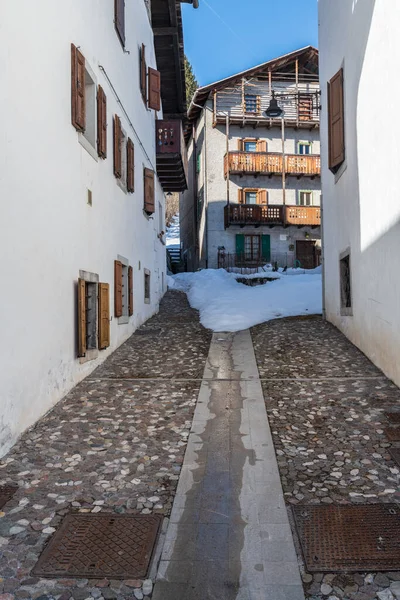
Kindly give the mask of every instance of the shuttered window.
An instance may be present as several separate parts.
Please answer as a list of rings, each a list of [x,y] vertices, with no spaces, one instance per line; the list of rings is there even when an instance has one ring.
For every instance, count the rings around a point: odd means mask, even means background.
[[[265,140],[257,140],[257,152],[267,152],[267,141]]]
[[[154,171],[145,167],[144,172],[144,211],[149,214],[153,214],[155,211],[155,186]]]
[[[105,283],[99,283],[98,294],[98,299],[99,304],[98,309],[98,325],[99,349],[104,349],[110,346],[110,314],[109,291],[109,284]]]
[[[122,152],[121,143],[122,135],[121,120],[116,114],[114,117],[114,126],[113,130],[114,142],[114,174],[116,178],[120,179],[122,174]]]
[[[160,73],[156,70],[150,67],[149,66],[148,73],[148,102],[149,108],[159,111],[161,107],[160,85]]]
[[[79,279],[78,282],[78,357],[85,357],[86,353],[86,283],[83,279]]]
[[[107,102],[105,92],[99,84],[97,94],[97,149],[99,157],[105,159],[107,155]]]
[[[262,205],[266,205],[268,200],[268,194],[267,190],[263,189],[259,189],[258,191],[257,198],[257,203]]]
[[[134,192],[134,145],[131,139],[128,137],[127,146],[127,190],[130,194]]]
[[[123,313],[123,297],[122,299],[123,291],[123,286],[122,263],[117,260],[114,263],[114,309],[115,317],[121,317]]]
[[[85,59],[81,52],[77,49],[75,45],[71,43],[71,117],[73,126],[79,131],[84,132],[86,127],[86,105],[85,82]]]
[[[129,266],[128,269],[128,312],[129,316],[133,316],[133,270],[132,266]]]
[[[328,84],[328,128],[329,150],[329,169],[335,174],[345,159],[345,147],[344,124],[344,97],[343,74],[343,69],[339,69],[341,70],[332,78]]]
[[[115,17],[114,15],[115,26],[118,36],[123,46],[125,46],[125,0],[114,0],[114,9]]]
[[[140,50],[140,88],[143,100],[147,105],[147,87],[146,82],[147,72],[147,68],[145,56],[145,46],[143,43]]]

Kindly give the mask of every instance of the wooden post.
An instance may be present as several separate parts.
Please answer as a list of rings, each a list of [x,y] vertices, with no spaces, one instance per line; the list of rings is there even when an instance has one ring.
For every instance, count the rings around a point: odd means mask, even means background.
[[[227,111],[226,120],[226,145],[227,167],[227,172],[226,176],[227,186],[227,204],[229,207],[230,201],[230,195],[229,191],[230,185],[230,176],[229,155],[229,114]]]
[[[243,120],[243,124],[244,126],[245,116],[245,80],[243,76],[242,78],[242,110]]]
[[[296,112],[297,114],[296,118],[297,128],[299,125],[299,87],[298,74],[299,76],[298,69],[299,65],[298,63],[298,59],[296,59],[295,67],[296,85],[296,94],[297,108]]]
[[[286,223],[286,207],[285,209],[286,201],[286,168],[285,145],[285,132],[284,113],[281,118],[282,138],[282,194],[283,204],[284,217],[283,219],[285,225]]]
[[[217,109],[217,94],[216,90],[214,90],[213,95],[213,127],[217,126],[216,125]]]
[[[272,74],[271,69],[268,70],[269,84],[269,95],[271,101],[272,93]],[[272,119],[270,119],[269,124],[270,122],[270,126],[272,122]]]

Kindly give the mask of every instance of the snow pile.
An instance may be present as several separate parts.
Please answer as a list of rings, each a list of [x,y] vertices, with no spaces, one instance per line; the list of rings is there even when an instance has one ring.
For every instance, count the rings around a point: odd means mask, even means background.
[[[285,273],[268,273],[277,277],[275,281],[260,286],[250,287],[236,281],[237,277],[247,277],[236,273],[229,273],[222,269],[217,270],[208,269],[193,273],[181,273],[168,277],[168,288],[186,292],[191,306],[200,311],[200,319],[203,326],[212,330],[230,332],[239,331],[269,320],[291,316],[314,314],[322,314],[322,284],[320,270],[316,269],[304,272],[293,277],[295,269]]]
[[[176,246],[180,247],[180,227],[179,214],[173,217],[169,226],[166,231],[166,243],[167,247],[170,246]]]

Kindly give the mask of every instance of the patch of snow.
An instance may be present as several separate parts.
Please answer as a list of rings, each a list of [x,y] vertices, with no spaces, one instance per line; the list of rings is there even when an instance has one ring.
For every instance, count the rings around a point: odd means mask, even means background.
[[[239,277],[259,277],[261,274],[242,275],[238,273],[229,273],[222,269],[207,269],[193,273],[181,273],[167,277],[168,288],[186,292],[190,305],[200,311],[200,319],[203,326],[218,332],[232,332],[239,331],[269,320],[286,317],[322,313],[322,279],[319,269],[305,270],[298,274],[296,269],[289,269],[285,272],[265,272],[265,277],[275,276],[276,280],[260,286],[250,287],[235,281]]]
[[[170,225],[166,231],[166,243],[167,247],[174,246],[180,247],[180,226],[179,213],[173,217]]]

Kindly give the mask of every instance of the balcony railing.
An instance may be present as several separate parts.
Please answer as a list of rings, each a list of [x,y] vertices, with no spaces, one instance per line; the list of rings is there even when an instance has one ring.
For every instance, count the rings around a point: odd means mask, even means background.
[[[235,151],[225,155],[224,160],[224,174],[226,179],[228,175],[228,169],[230,174],[254,174],[258,175],[263,174],[268,175],[281,174],[284,166],[286,175],[299,177],[306,176],[312,177],[320,176],[321,170],[321,166],[320,155],[302,155],[288,154],[283,158],[282,154],[278,153],[250,152]]]
[[[183,136],[182,123],[179,119],[173,120],[156,120],[156,157],[157,173],[161,184],[165,192],[178,192],[187,189],[187,154]]]
[[[283,226],[296,225],[300,227],[305,226],[318,227],[321,223],[321,214],[319,206],[265,205],[237,204],[229,204],[224,207],[224,216],[225,228],[236,225],[242,227],[248,225],[252,225],[258,227],[264,225],[274,226],[277,225]]]

